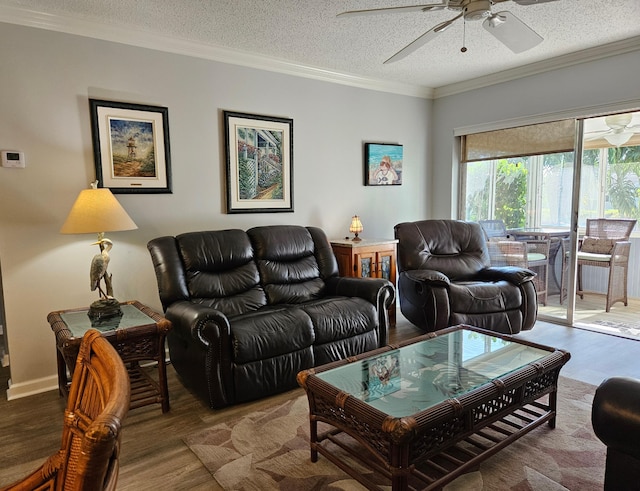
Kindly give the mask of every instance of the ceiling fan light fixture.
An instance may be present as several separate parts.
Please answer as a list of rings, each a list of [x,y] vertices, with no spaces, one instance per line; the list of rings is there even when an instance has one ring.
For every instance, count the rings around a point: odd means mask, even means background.
[[[488,23],[490,27],[495,28],[496,28],[505,23],[507,19],[504,15],[500,15],[498,12],[497,14],[493,14],[488,17]]]
[[[491,15],[491,0],[477,0],[470,3],[464,7],[464,21],[475,21],[482,20],[486,18]]]
[[[614,133],[603,136],[610,144],[617,147],[622,145],[628,142],[631,138],[633,134],[632,132],[622,132],[618,133]]]

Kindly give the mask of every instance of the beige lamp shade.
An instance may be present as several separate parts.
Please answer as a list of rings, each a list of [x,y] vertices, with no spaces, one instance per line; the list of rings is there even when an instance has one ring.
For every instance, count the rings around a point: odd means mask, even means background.
[[[356,241],[361,241],[362,239],[358,236],[363,230],[363,226],[361,221],[358,215],[354,215],[352,219],[349,229],[350,232],[355,234],[355,237],[351,240]]]
[[[137,229],[136,225],[108,188],[93,188],[81,191],[60,231],[63,234],[101,233],[115,231],[121,231]]]
[[[359,217],[359,216],[356,215],[352,217],[352,219],[349,231],[352,233],[359,233],[363,231],[363,226]]]

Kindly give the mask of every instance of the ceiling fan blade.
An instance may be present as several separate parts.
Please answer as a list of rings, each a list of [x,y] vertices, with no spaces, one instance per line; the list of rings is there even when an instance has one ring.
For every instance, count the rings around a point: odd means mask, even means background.
[[[519,53],[525,51],[534,47],[543,41],[543,38],[532,29],[510,12],[504,11],[493,14],[483,21],[483,27],[495,37],[515,53]]]
[[[585,133],[584,138],[585,141],[589,141],[601,139],[608,135],[609,134],[611,134],[611,130],[601,130],[603,131],[598,131],[587,133]]]
[[[525,6],[551,2],[554,1],[558,1],[556,0],[512,0],[516,3],[520,5],[524,5]]]
[[[440,10],[446,8],[447,5],[445,1],[435,4],[427,4],[411,6],[407,6],[383,8],[348,11],[338,14],[337,17],[343,17],[367,15],[389,13],[397,13],[419,11],[423,11]]]
[[[439,34],[445,30],[456,20],[463,16],[463,13],[461,13],[450,20],[440,23],[419,37],[383,62],[387,64],[395,62],[404,58],[426,44],[433,39]]]

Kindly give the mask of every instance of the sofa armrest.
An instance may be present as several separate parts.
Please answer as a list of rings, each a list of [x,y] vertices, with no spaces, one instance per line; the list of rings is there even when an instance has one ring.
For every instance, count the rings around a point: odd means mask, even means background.
[[[529,281],[532,281],[536,274],[532,271],[527,269],[511,266],[501,266],[497,267],[491,267],[481,270],[476,277],[484,281],[501,281],[499,280],[507,281],[515,285],[521,285]]]
[[[378,314],[379,338],[379,347],[385,346],[388,342],[388,333],[389,323],[388,310],[393,304],[395,297],[395,286],[389,281],[382,278],[366,278],[333,276],[327,279],[326,284],[326,294],[331,295],[353,297],[358,297],[366,300],[375,306]]]
[[[381,302],[380,306],[386,308],[390,307],[395,297],[395,290],[392,283],[385,279],[377,278],[339,277],[335,276],[330,278],[326,281],[327,293],[329,295],[356,297],[362,298],[377,306]]]
[[[186,301],[181,301],[170,304],[165,312],[165,317],[171,321],[173,327],[168,333],[172,363],[184,381],[204,398],[213,409],[227,406],[234,400],[232,367],[233,363],[233,352],[229,322],[223,313],[207,306]]]
[[[227,317],[219,311],[206,306],[188,301],[180,301],[172,304],[168,307],[165,313],[166,318],[172,322],[173,327],[181,336],[191,338],[205,347],[211,347],[212,344],[218,344],[222,342],[230,346],[230,327]]]
[[[592,423],[595,434],[606,446],[624,454],[640,459],[640,380],[626,377],[612,377],[602,382],[595,393],[592,408]]]
[[[426,282],[432,286],[446,287],[450,287],[450,281],[448,277],[444,274],[438,271],[430,270],[415,270],[405,271],[404,274],[406,278],[416,283]]]

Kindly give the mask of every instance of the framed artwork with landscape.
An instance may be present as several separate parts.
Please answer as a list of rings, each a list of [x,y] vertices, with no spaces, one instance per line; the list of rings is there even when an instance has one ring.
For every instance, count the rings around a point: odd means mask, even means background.
[[[168,109],[163,107],[90,99],[90,107],[96,176],[100,187],[108,188],[114,193],[171,193],[171,175],[169,142]]]
[[[293,119],[224,111],[224,122],[226,145],[226,159],[227,213],[289,212],[293,212]]]
[[[365,177],[365,185],[369,186],[392,185],[402,185],[403,150],[403,146],[398,144],[384,143],[365,143],[364,173]]]

